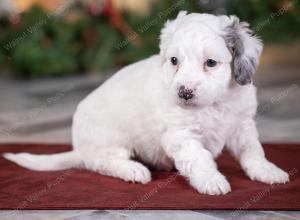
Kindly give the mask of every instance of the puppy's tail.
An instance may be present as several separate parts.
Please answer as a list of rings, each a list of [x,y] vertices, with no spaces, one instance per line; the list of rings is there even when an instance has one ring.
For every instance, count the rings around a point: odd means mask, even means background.
[[[71,152],[67,152],[47,155],[46,154],[42,155],[38,155],[27,153],[5,153],[4,152],[3,157],[11,161],[12,161],[21,166],[32,170],[41,171],[52,171],[63,170],[71,168],[79,168],[83,166],[83,161],[80,157],[76,151],[69,151]]]

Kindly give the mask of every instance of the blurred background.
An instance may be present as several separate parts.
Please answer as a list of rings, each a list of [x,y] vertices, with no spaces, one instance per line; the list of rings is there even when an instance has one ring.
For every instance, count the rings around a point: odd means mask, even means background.
[[[190,12],[201,12],[219,14],[233,14],[250,23],[252,28],[264,41],[265,47],[255,80],[258,90],[259,105],[257,116],[257,122],[262,142],[300,142],[300,0],[246,0],[242,1],[234,0],[122,0],[54,0],[50,1],[36,0],[0,0],[0,142],[71,142],[70,128],[73,114],[79,101],[98,86],[113,73],[124,66],[159,52],[158,46],[160,30],[166,20],[174,18],[181,9]]]

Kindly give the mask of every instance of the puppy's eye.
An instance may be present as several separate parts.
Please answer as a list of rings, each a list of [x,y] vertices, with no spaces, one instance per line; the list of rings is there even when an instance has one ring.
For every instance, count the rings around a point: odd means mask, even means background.
[[[207,59],[205,63],[206,66],[209,67],[215,67],[217,65],[217,61],[216,61],[212,59]]]
[[[178,59],[175,57],[171,57],[171,62],[175,67],[178,63]]]

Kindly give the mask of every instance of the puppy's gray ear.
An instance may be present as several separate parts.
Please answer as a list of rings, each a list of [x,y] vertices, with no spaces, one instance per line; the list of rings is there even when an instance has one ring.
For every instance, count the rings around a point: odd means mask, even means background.
[[[253,34],[253,31],[248,28],[249,24],[245,22],[240,22],[238,17],[234,16],[220,16],[224,26],[224,35],[226,43],[228,47],[232,53],[233,58],[232,63],[233,72],[233,76],[236,82],[241,85],[245,85],[251,83],[253,76],[256,70],[263,47],[261,40]]]

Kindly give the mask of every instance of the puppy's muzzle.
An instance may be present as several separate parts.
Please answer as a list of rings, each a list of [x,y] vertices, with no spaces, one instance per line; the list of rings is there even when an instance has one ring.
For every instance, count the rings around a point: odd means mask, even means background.
[[[194,97],[193,90],[186,88],[184,87],[186,86],[180,86],[178,93],[179,98],[186,100],[186,101],[193,98]]]

